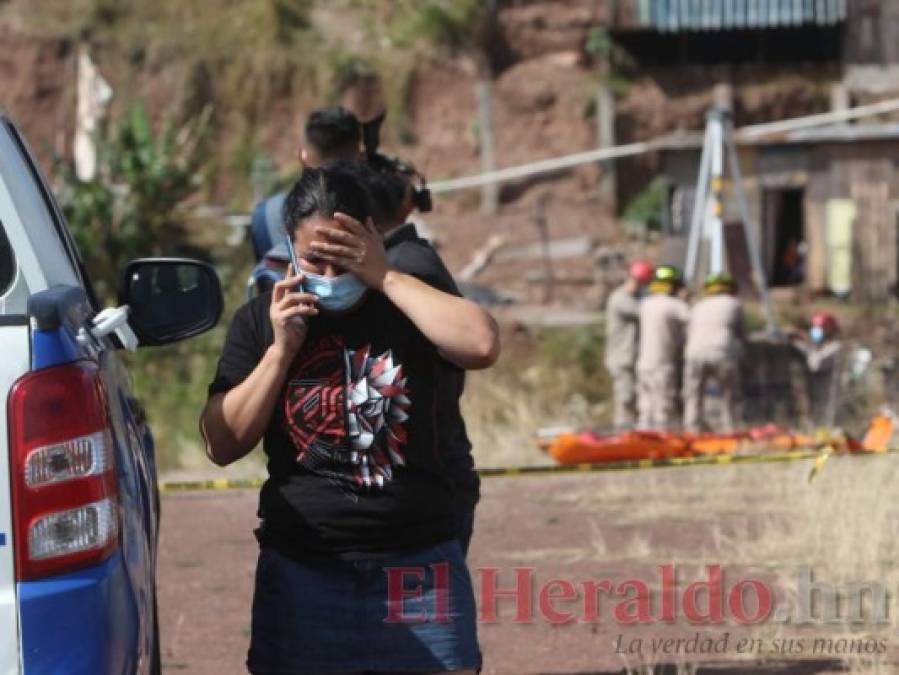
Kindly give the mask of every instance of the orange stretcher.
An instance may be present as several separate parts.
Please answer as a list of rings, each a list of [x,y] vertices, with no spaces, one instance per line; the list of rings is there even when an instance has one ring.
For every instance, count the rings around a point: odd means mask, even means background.
[[[602,436],[590,431],[576,433],[563,433],[549,443],[547,450],[554,459],[561,464],[599,463],[645,459],[662,459],[687,456],[688,443],[674,435],[654,432],[633,431],[606,436]]]
[[[600,434],[592,431],[566,432],[538,441],[539,445],[560,464],[566,465],[718,455],[727,455],[745,452],[787,451],[802,448],[826,447],[838,452],[866,451],[881,452],[887,449],[896,430],[896,422],[891,415],[883,414],[873,418],[862,441],[856,440],[840,432],[825,431],[816,435],[798,434],[771,424],[732,434],[699,434],[634,431],[611,434]]]

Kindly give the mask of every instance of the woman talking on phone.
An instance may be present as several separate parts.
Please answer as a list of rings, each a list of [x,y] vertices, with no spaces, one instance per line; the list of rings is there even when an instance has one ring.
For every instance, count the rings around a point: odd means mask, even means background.
[[[223,466],[242,458],[262,440],[270,474],[260,494],[259,558],[255,586],[248,667],[251,673],[473,673],[480,668],[471,582],[456,536],[452,491],[437,448],[434,422],[441,402],[435,380],[441,358],[467,370],[490,367],[499,355],[499,342],[495,320],[476,303],[443,292],[388,266],[381,238],[371,222],[367,187],[351,174],[333,169],[306,169],[286,199],[284,219],[300,270],[291,268],[286,279],[239,309],[233,318],[201,421],[210,459]]]

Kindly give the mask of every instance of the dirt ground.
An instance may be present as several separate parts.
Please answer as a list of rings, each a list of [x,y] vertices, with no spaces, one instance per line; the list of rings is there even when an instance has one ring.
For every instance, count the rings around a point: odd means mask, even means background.
[[[496,569],[499,589],[512,587],[517,568],[531,568],[535,619],[516,623],[511,601],[499,601],[497,622],[479,621],[479,636],[485,659],[484,673],[579,675],[590,673],[867,673],[899,671],[895,611],[882,624],[869,617],[852,625],[844,621],[793,628],[768,620],[754,626],[692,624],[682,616],[674,623],[651,621],[638,625],[620,624],[613,611],[624,603],[626,595],[600,595],[597,621],[574,620],[556,625],[540,614],[539,589],[554,578],[569,581],[576,589],[577,599],[552,602],[554,609],[584,614],[583,582],[609,580],[615,587],[627,578],[643,581],[657,600],[661,565],[675,565],[679,595],[690,583],[709,579],[707,565],[722,566],[725,593],[742,579],[761,579],[774,593],[776,607],[795,595],[801,570],[811,569],[815,580],[843,588],[850,582],[881,582],[892,596],[897,589],[895,533],[899,515],[889,495],[899,472],[899,456],[831,458],[810,484],[808,462],[657,469],[625,472],[485,478],[469,562],[483,619],[484,570]],[[203,674],[242,673],[249,635],[249,613],[255,557],[255,491],[239,490],[164,495],[159,568],[159,598],[165,671]],[[851,655],[839,639],[879,641],[886,653],[869,656]],[[758,639],[761,652],[738,655],[737,644],[742,637]],[[695,655],[705,638],[714,638],[722,653]],[[658,641],[667,637],[683,639],[671,649]],[[835,641],[820,649],[812,647],[816,638]]]

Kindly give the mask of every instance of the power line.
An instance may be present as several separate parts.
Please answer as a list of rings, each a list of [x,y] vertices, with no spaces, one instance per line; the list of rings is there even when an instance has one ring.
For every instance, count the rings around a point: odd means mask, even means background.
[[[669,136],[662,136],[648,141],[601,148],[537,161],[503,169],[452,179],[432,182],[429,186],[433,193],[444,193],[519,179],[544,173],[548,173],[581,165],[639,155],[663,149],[671,142]],[[769,136],[830,124],[838,123],[891,112],[899,111],[899,99],[892,99],[873,104],[824,113],[747,126],[735,130],[736,142],[758,142]]]

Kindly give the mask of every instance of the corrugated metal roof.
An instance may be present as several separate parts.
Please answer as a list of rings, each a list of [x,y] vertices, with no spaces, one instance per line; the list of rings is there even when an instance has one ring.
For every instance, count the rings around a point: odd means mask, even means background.
[[[783,28],[813,24],[828,26],[842,22],[846,18],[847,0],[637,0],[637,22],[641,27],[652,28],[664,32]]]

